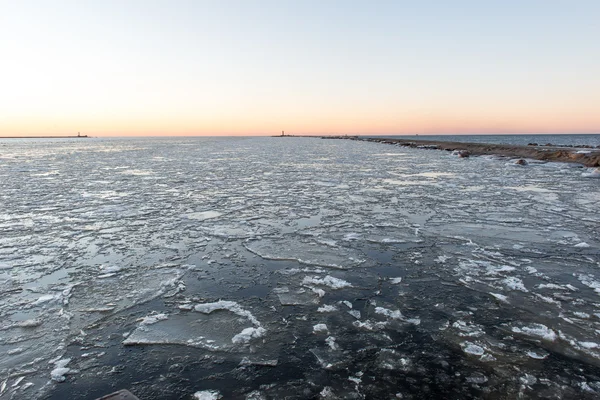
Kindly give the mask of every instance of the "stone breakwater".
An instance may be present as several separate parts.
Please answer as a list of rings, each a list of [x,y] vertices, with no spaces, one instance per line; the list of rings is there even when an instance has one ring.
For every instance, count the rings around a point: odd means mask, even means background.
[[[539,145],[531,144],[527,146],[498,144],[474,143],[455,142],[447,141],[413,140],[396,139],[386,138],[366,138],[355,136],[327,136],[322,139],[342,139],[373,142],[406,147],[452,151],[456,152],[459,156],[464,157],[482,155],[496,155],[509,158],[532,159],[545,161],[560,162],[579,163],[587,167],[600,167],[600,149],[585,147],[573,147],[546,145]]]

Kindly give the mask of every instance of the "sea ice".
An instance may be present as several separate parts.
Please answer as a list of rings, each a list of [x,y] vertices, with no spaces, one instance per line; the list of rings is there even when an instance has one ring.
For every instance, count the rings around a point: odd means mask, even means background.
[[[159,314],[155,314],[147,316],[142,318],[140,325],[149,325],[154,324],[162,320],[168,319],[167,315],[163,313]]]
[[[260,327],[256,328],[254,327],[250,327],[243,330],[243,331],[236,335],[232,339],[232,343],[237,344],[245,344],[249,342],[253,339],[263,337],[266,332],[265,328]]]
[[[403,319],[403,316],[399,310],[392,310],[381,307],[377,307],[376,306],[375,311],[376,314],[380,314],[392,319],[396,319],[398,320]]]
[[[514,277],[507,277],[502,281],[507,288],[514,290],[518,290],[524,292],[529,292],[529,290],[524,286],[523,282],[520,278]]]
[[[485,351],[482,347],[477,345],[470,342],[466,342],[461,344],[462,348],[465,353],[474,355],[479,356],[484,355]]]
[[[274,294],[275,292],[282,306],[283,305],[304,305],[319,304],[320,298],[324,296],[325,293],[319,293],[314,290],[306,290],[305,288],[291,289],[287,287],[280,287],[274,289]]]
[[[216,302],[196,304],[193,310],[203,316],[199,318],[192,312],[186,312],[172,315],[167,318],[165,314],[155,314],[143,319],[135,330],[122,342],[126,345],[151,344],[179,344],[204,348],[208,350],[228,350],[236,346],[244,345],[253,340],[265,336],[266,330],[253,314],[241,307],[237,302],[220,300]]]
[[[356,266],[361,264],[365,261],[360,254],[350,249],[340,248],[332,248],[328,246],[315,243],[305,242],[301,242],[287,238],[277,240],[266,240],[268,239],[250,241],[245,245],[247,249],[265,259],[278,260],[294,260],[304,264],[325,267],[343,269]]]
[[[198,391],[193,394],[194,399],[197,400],[217,400],[222,399],[222,396],[219,391],[213,390],[207,390],[203,391]]]
[[[326,344],[333,350],[337,350],[339,349],[339,345],[336,342],[336,341],[335,337],[330,336],[325,339]]]
[[[537,323],[533,323],[528,326],[518,327],[512,327],[512,332],[516,333],[549,341],[555,341],[557,337],[556,332],[546,326],[542,324]]]
[[[318,308],[317,311],[318,312],[324,313],[327,312],[333,312],[338,311],[337,307],[336,307],[332,305],[323,305],[323,306]]]
[[[72,360],[69,358],[65,359],[61,359],[54,362],[55,368],[51,372],[51,380],[58,382],[64,382],[66,379],[65,375],[71,372],[71,368],[66,368],[66,365]]]
[[[339,289],[348,287],[352,287],[352,284],[344,280],[327,275],[325,278],[311,277],[308,276],[303,279],[302,284],[305,285],[321,285],[329,287],[333,289]]]

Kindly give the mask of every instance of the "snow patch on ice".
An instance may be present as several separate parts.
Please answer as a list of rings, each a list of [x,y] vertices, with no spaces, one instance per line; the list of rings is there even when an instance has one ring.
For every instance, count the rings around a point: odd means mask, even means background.
[[[468,354],[479,356],[483,355],[485,352],[484,348],[480,346],[470,342],[465,342],[461,344],[461,346],[464,352]]]
[[[507,288],[514,290],[518,290],[524,292],[529,292],[529,290],[525,287],[523,282],[520,278],[514,277],[507,277],[502,281]]]
[[[336,341],[335,337],[330,336],[325,339],[326,344],[333,350],[337,350],[339,349],[339,345],[336,342]]]
[[[327,275],[325,278],[311,277],[305,277],[302,282],[303,285],[321,285],[329,287],[333,289],[339,289],[347,287],[352,287],[352,284],[344,280]]]
[[[260,326],[260,322],[255,318],[253,314],[246,310],[241,307],[237,302],[231,301],[226,301],[221,300],[211,303],[205,303],[197,304],[194,308],[195,311],[200,313],[209,314],[217,310],[227,310],[232,312],[240,316],[244,317],[248,319],[255,325]]]
[[[323,306],[318,308],[317,311],[318,312],[324,313],[327,312],[333,312],[338,311],[337,307],[336,307],[332,305],[323,305]]]
[[[217,400],[222,399],[222,396],[219,391],[213,390],[207,390],[203,391],[198,391],[193,394],[193,398],[196,400]]]
[[[396,319],[398,320],[403,319],[403,316],[399,310],[392,310],[381,307],[377,307],[376,306],[375,311],[376,314],[380,314],[392,319]]]
[[[512,332],[541,339],[549,341],[556,341],[557,335],[555,331],[542,324],[537,323],[533,323],[528,326],[518,327],[512,327]]]
[[[262,337],[266,332],[265,328],[259,327],[257,328],[251,327],[246,328],[232,338],[232,342],[236,344],[244,344],[249,342],[253,339]]]
[[[167,314],[162,313],[160,314],[156,314],[147,316],[142,318],[140,325],[151,325],[156,323],[160,321],[168,319],[168,318]]]
[[[593,275],[589,275],[579,274],[580,275],[576,275],[580,281],[581,282],[586,286],[592,289],[597,293],[600,294],[600,282],[596,280],[594,276]]]
[[[499,300],[505,303],[508,303],[508,297],[504,295],[496,293],[490,293],[490,295]]]
[[[71,372],[71,369],[65,366],[71,361],[71,358],[67,358],[65,359],[60,359],[54,362],[55,368],[51,372],[51,379],[56,382],[64,382],[66,379],[65,375]]]

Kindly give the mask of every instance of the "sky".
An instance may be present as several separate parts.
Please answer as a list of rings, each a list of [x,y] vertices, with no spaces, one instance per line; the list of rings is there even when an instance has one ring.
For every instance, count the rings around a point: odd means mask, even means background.
[[[0,0],[0,136],[89,134],[93,136],[274,135],[284,130],[290,134],[416,134],[600,133],[600,0],[413,1],[293,0],[51,0]]]

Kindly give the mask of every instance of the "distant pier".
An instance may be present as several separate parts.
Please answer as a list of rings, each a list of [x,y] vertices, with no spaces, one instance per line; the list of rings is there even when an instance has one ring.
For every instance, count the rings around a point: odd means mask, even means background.
[[[0,139],[61,139],[80,138],[89,138],[88,135],[72,135],[70,136],[0,136]]]
[[[588,167],[600,167],[600,146],[595,147],[588,145],[575,146],[555,145],[549,143],[544,145],[533,143],[526,145],[497,144],[483,143],[455,142],[448,141],[417,139],[400,139],[380,137],[336,136],[323,136],[322,139],[343,139],[378,143],[423,149],[463,152],[461,157],[484,155],[496,155],[511,158],[520,158],[547,161],[578,163]]]

